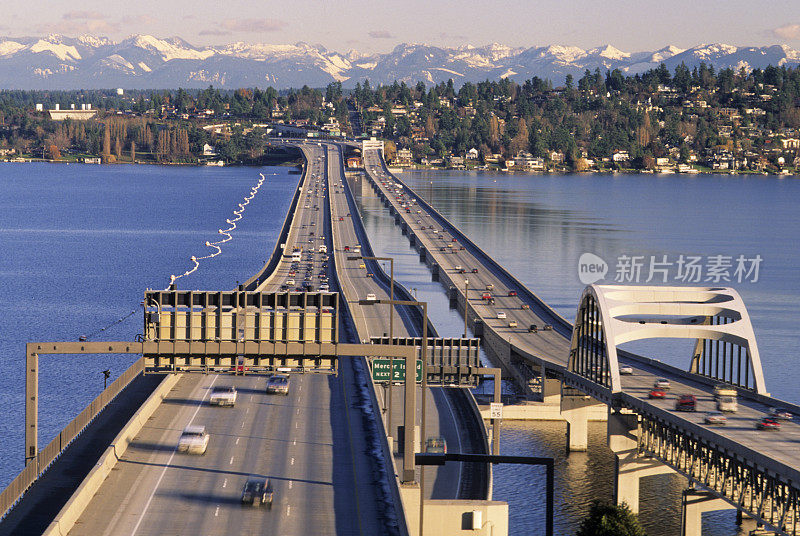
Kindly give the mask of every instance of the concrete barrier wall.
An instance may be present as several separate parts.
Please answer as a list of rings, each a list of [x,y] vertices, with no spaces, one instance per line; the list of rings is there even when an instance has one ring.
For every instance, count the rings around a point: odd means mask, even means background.
[[[111,444],[103,453],[97,463],[45,531],[43,536],[66,536],[81,515],[119,459],[123,456],[129,445],[180,378],[182,374],[172,374],[166,376],[159,386],[149,397],[115,438]]]
[[[465,247],[508,286],[519,288],[518,294],[520,298],[527,302],[542,319],[553,325],[554,329],[566,337],[571,337],[572,324],[554,310],[545,302],[530,290],[521,282],[472,241],[424,199],[399,178],[393,176],[394,180],[403,185],[405,191],[415,198],[443,228],[447,229],[450,234],[459,238],[459,242]],[[373,177],[367,173],[368,178],[377,186]],[[387,170],[385,162],[381,160],[383,167]]]
[[[271,255],[268,261],[260,271],[247,280],[244,284],[245,290],[252,291],[268,276],[276,269],[283,254],[283,250],[280,246],[286,242],[289,234],[306,176],[308,167],[306,163],[296,186],[294,195],[279,235]],[[302,153],[304,158],[306,153]]]

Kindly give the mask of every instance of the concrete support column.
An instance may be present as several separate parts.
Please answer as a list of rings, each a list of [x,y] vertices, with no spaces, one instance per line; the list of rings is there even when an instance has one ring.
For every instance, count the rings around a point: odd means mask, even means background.
[[[734,508],[731,504],[717,497],[710,492],[698,490],[692,488],[684,490],[682,502],[683,511],[681,536],[702,536],[702,513],[712,511],[730,509]]]
[[[597,402],[587,395],[562,395],[560,400],[561,416],[567,421],[567,442],[569,451],[586,451],[588,448],[588,429],[589,407],[595,405]]]
[[[640,478],[647,476],[673,473],[672,469],[655,459],[638,456],[638,415],[631,413],[621,413],[609,408],[607,424],[607,445],[615,454],[615,486],[614,499],[617,504],[626,503],[633,513],[639,513],[639,496]]]
[[[559,405],[561,401],[561,384],[560,380],[556,379],[545,378],[543,373],[542,388],[542,400],[544,404],[553,405]]]

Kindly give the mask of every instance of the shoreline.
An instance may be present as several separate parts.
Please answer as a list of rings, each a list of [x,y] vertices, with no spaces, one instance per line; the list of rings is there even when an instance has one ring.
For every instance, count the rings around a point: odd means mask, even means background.
[[[703,175],[754,175],[793,178],[800,178],[800,171],[785,173],[773,173],[754,171],[708,170],[697,170],[693,172],[680,172],[676,170],[665,170],[661,171],[649,170],[586,170],[582,171],[560,170],[550,170],[546,171],[526,170],[505,171],[500,169],[475,169],[428,167],[416,167],[414,168],[390,168],[393,173],[438,172],[479,172],[488,174],[512,177],[516,175],[525,176],[536,175],[593,174],[616,175],[638,175],[642,174],[653,175],[684,175],[688,176]]]

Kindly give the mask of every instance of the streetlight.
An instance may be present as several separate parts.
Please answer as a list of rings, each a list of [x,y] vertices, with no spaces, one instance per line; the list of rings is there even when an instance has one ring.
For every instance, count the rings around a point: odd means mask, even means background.
[[[468,315],[468,292],[469,280],[465,278],[464,283],[464,293],[465,297],[464,312],[464,331],[463,338],[467,338],[468,330],[467,331],[468,319],[467,321]]]
[[[415,389],[416,381],[410,381],[410,375],[416,371],[416,363],[410,363],[411,359],[407,358],[406,363],[405,386],[404,430],[404,453],[402,477],[401,482],[413,482],[415,474],[413,431],[415,408]],[[423,302],[407,300],[364,300],[357,302],[361,305],[388,304],[393,307],[398,305],[415,306],[421,306],[423,310],[422,341],[421,358],[422,362],[421,409],[421,431],[420,435],[421,441],[425,441],[427,377],[427,348],[428,344],[427,333],[428,318],[427,311],[427,302]],[[419,526],[420,536],[422,535],[423,525],[424,479],[424,465],[420,470],[420,505]],[[390,361],[390,372],[392,372]]]
[[[393,384],[394,358],[390,356],[390,365],[389,369],[390,375],[390,379],[388,389],[388,395],[385,402],[388,407],[387,424],[389,435],[393,437],[392,426],[392,398]],[[394,302],[394,272],[393,267],[394,261],[392,257],[360,256],[348,256],[348,260],[361,260],[390,261],[390,301]],[[390,307],[389,332],[390,344],[393,344],[393,326],[394,306]]]
[[[103,370],[102,373],[104,376],[104,390],[106,389],[107,385],[107,381],[109,378],[111,374],[110,368],[105,370]]]

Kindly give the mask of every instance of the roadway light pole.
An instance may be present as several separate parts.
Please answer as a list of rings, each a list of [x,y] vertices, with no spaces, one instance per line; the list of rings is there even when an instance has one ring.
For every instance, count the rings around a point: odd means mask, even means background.
[[[404,386],[405,401],[404,410],[404,453],[403,468],[401,478],[402,482],[413,482],[415,477],[414,460],[414,425],[416,409],[416,383],[415,379],[416,359],[406,357],[406,370]],[[362,305],[388,304],[394,306],[400,305],[411,306],[421,306],[423,311],[422,342],[421,356],[422,364],[422,385],[423,393],[421,411],[422,409],[421,437],[424,437],[426,412],[425,393],[427,386],[427,303],[423,302],[407,300],[364,300],[357,302]]]
[[[469,280],[465,278],[464,283],[464,293],[465,297],[464,312],[464,331],[463,338],[467,338],[468,330],[467,331],[468,321],[468,292]]]
[[[385,402],[388,408],[387,421],[388,434],[393,438],[392,423],[392,397],[394,369],[394,358],[390,356],[388,395]],[[393,257],[361,256],[348,256],[349,260],[360,260],[358,259],[381,261],[390,261],[390,301],[394,302],[394,261]],[[394,344],[393,339],[393,327],[394,305],[390,307],[390,321],[389,332],[390,344]]]

